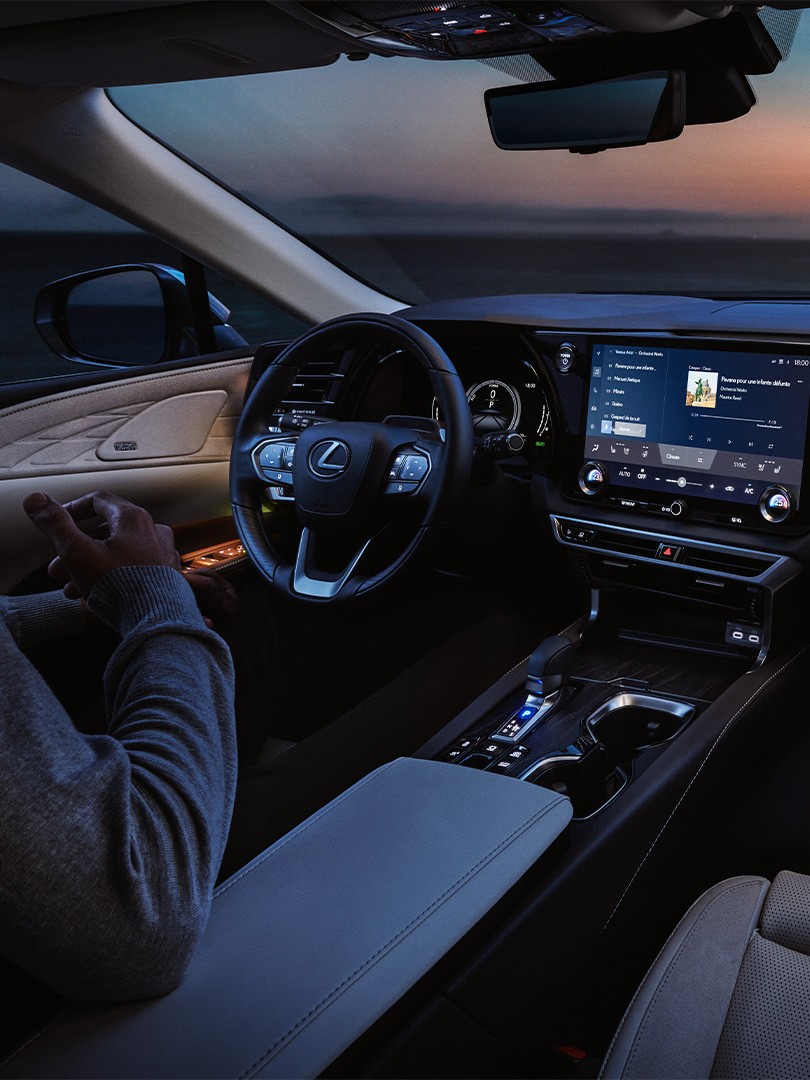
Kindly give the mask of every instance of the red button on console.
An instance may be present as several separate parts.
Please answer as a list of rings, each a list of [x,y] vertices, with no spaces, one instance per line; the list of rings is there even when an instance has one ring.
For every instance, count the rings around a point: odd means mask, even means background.
[[[673,562],[678,560],[683,550],[681,546],[677,546],[661,543],[656,553],[656,558],[667,561]]]

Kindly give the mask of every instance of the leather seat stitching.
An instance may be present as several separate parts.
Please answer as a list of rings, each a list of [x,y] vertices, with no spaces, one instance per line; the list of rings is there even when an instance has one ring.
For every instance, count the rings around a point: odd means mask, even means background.
[[[258,1068],[265,1064],[285,1048],[321,1013],[327,1008],[361,975],[367,972],[423,921],[441,907],[489,862],[547,814],[566,801],[564,797],[559,797],[526,820],[506,838],[501,841],[399,931],[316,1004],[310,1011],[291,1027],[258,1059],[242,1074],[241,1080],[249,1076]]]
[[[705,908],[688,932],[669,964],[647,1008],[627,1060],[625,1068],[629,1068],[633,1059],[638,1051],[639,1045],[658,999],[665,988],[669,978],[680,959],[683,951],[703,920],[717,903],[735,891],[755,887],[761,890],[762,881],[742,883],[731,887],[713,899]]]
[[[357,794],[362,788],[375,779],[383,772],[391,768],[395,762],[389,762],[357,783],[298,826],[286,836],[282,838],[254,860],[235,874],[214,891],[214,899],[220,896],[244,877],[253,872],[265,861],[322,819],[343,802]]]

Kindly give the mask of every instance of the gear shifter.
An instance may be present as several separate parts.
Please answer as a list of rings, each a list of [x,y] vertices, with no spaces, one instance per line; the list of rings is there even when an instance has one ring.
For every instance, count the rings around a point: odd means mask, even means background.
[[[569,638],[557,635],[544,639],[531,655],[528,662],[526,685],[528,701],[536,705],[542,705],[550,694],[561,689],[569,679],[575,655],[575,646]]]
[[[526,686],[527,697],[524,705],[511,715],[503,725],[493,733],[492,738],[505,740],[511,743],[518,743],[532,729],[545,719],[557,703],[560,693],[570,677],[575,654],[575,646],[570,639],[562,636],[553,636],[545,639],[533,652],[528,663]]]

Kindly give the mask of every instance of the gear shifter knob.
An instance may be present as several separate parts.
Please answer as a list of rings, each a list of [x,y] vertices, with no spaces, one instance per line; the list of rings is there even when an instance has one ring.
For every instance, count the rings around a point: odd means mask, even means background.
[[[527,692],[534,697],[542,699],[552,692],[561,688],[569,679],[575,655],[575,646],[569,638],[557,635],[544,639],[529,658],[526,683]]]

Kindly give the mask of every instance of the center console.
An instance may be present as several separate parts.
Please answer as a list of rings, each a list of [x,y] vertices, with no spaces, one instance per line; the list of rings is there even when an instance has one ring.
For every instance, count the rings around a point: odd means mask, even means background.
[[[598,815],[658,759],[699,716],[743,678],[795,643],[803,634],[806,584],[801,555],[810,524],[810,471],[806,469],[810,396],[810,348],[807,344],[665,334],[591,332],[585,335],[537,330],[530,335],[555,393],[558,414],[557,467],[532,478],[532,503],[550,534],[550,574],[559,561],[562,578],[581,591],[582,620],[570,638],[547,638],[529,660],[527,680],[430,752],[446,761],[524,780],[568,795],[577,822]]]
[[[618,639],[598,636],[575,645],[572,637],[552,636],[543,641],[528,660],[525,684],[514,689],[435,756],[464,767],[521,779],[565,795],[572,801],[574,821],[586,821],[607,807],[691,722],[714,699],[747,669],[743,658],[692,655],[689,659],[675,651],[662,657],[653,646],[636,643],[630,648]]]

